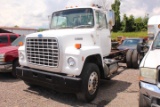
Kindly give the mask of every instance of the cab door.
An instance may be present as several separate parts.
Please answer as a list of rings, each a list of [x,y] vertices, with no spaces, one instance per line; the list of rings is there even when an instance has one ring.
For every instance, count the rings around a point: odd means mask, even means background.
[[[97,31],[96,29],[97,33],[97,37],[99,38],[99,45],[101,49],[103,57],[104,57],[110,54],[111,50],[111,38],[110,29],[109,31],[107,21],[106,14],[99,11],[95,11],[96,17],[96,21],[97,29],[96,27]]]

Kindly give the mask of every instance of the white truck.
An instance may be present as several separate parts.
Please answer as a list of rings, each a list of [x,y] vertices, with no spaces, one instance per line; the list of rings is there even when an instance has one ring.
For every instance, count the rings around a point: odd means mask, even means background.
[[[149,23],[148,23],[151,28],[151,26],[153,27],[152,29],[148,29],[153,38],[153,42],[151,43],[148,51],[144,57],[140,65],[140,75],[139,77],[140,81],[139,86],[140,84],[139,104],[139,107],[160,107],[160,16],[154,16],[149,19]],[[141,48],[140,46],[139,49]],[[142,50],[137,50],[140,51]],[[152,22],[152,26],[151,24]]]
[[[149,18],[148,23],[148,34],[149,42],[149,46],[151,44],[156,34],[159,29],[157,26],[160,24],[160,20],[158,19],[160,19],[160,15],[155,15],[157,16],[151,16],[153,17]]]
[[[106,79],[110,77],[113,73],[117,72],[118,66],[117,61],[109,57],[110,56],[117,55],[116,51],[111,54],[111,34],[110,30],[114,24],[114,12],[109,10],[110,11],[104,11],[104,9],[93,6],[88,6],[86,7],[80,7],[68,8],[63,10],[57,11],[52,14],[50,25],[50,30],[42,32],[30,34],[26,36],[25,40],[24,45],[19,48],[19,62],[22,67],[17,67],[17,76],[23,80],[28,85],[39,85],[54,89],[59,91],[63,91],[67,92],[76,93],[77,97],[82,100],[88,102],[93,100],[96,96],[99,86],[100,79]]]

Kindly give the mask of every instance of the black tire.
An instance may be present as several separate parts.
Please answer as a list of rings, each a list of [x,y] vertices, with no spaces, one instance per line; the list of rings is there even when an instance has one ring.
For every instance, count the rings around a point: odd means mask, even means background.
[[[143,94],[139,93],[139,107],[150,107],[145,100]]]
[[[16,67],[20,66],[18,60],[15,60],[12,65],[12,76],[16,78],[17,78],[16,71]]]
[[[25,81],[23,82],[30,87],[34,87],[37,86],[29,82]]]
[[[132,58],[133,50],[128,50],[126,54],[126,62],[127,68],[132,68]]]
[[[140,60],[140,56],[137,51],[138,50],[134,50],[132,56],[132,64],[133,68],[138,69],[139,68]]]
[[[82,71],[82,74],[80,76],[82,80],[82,87],[81,92],[77,93],[77,97],[78,99],[83,101],[85,102],[89,102],[93,100],[96,96],[98,91],[100,79],[100,74],[99,69],[97,65],[92,63],[87,63],[84,67]],[[90,85],[89,84],[90,82]],[[90,90],[89,88],[90,87]]]

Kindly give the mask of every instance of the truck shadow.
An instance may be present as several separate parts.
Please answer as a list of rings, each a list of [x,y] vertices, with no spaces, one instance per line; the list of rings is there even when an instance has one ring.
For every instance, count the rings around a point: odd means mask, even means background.
[[[102,107],[106,105],[116,98],[118,93],[123,92],[125,92],[127,89],[131,84],[131,83],[123,81],[115,80],[102,80],[100,86],[99,91],[97,96],[92,102],[88,103],[86,103],[82,102],[77,99],[75,94],[62,93],[58,92],[52,90],[37,86],[35,87],[30,87],[26,90],[24,90],[24,91],[34,94],[34,93],[46,98],[49,99],[62,103],[68,105],[76,107],[81,106],[93,106]]]
[[[9,72],[7,73],[0,73],[0,82],[16,82],[21,80],[19,79],[18,79],[12,76],[13,75]]]
[[[125,92],[127,91],[125,90],[129,89],[127,88],[131,86],[131,83],[123,81],[115,80],[112,80],[108,81],[102,81],[101,84],[99,92],[96,99],[93,101],[93,105],[94,104],[99,107],[102,107],[106,105],[112,101],[112,100],[116,98],[118,93]]]

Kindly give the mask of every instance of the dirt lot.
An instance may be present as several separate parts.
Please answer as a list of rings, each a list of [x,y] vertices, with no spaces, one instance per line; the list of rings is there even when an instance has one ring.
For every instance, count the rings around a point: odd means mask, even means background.
[[[138,107],[138,93],[139,89],[138,84],[138,76],[139,72],[138,70],[130,69],[120,69],[118,75],[112,78],[112,80],[106,80],[101,82],[100,88],[97,96],[95,100],[90,103],[85,103],[78,101],[75,95],[74,94],[70,94],[60,93],[47,89],[40,87],[28,87],[28,86],[24,84],[24,82],[18,79],[14,79],[9,73],[0,73],[0,107],[63,107],[73,106],[78,107],[78,106],[95,107],[104,107],[102,106],[111,107]]]

